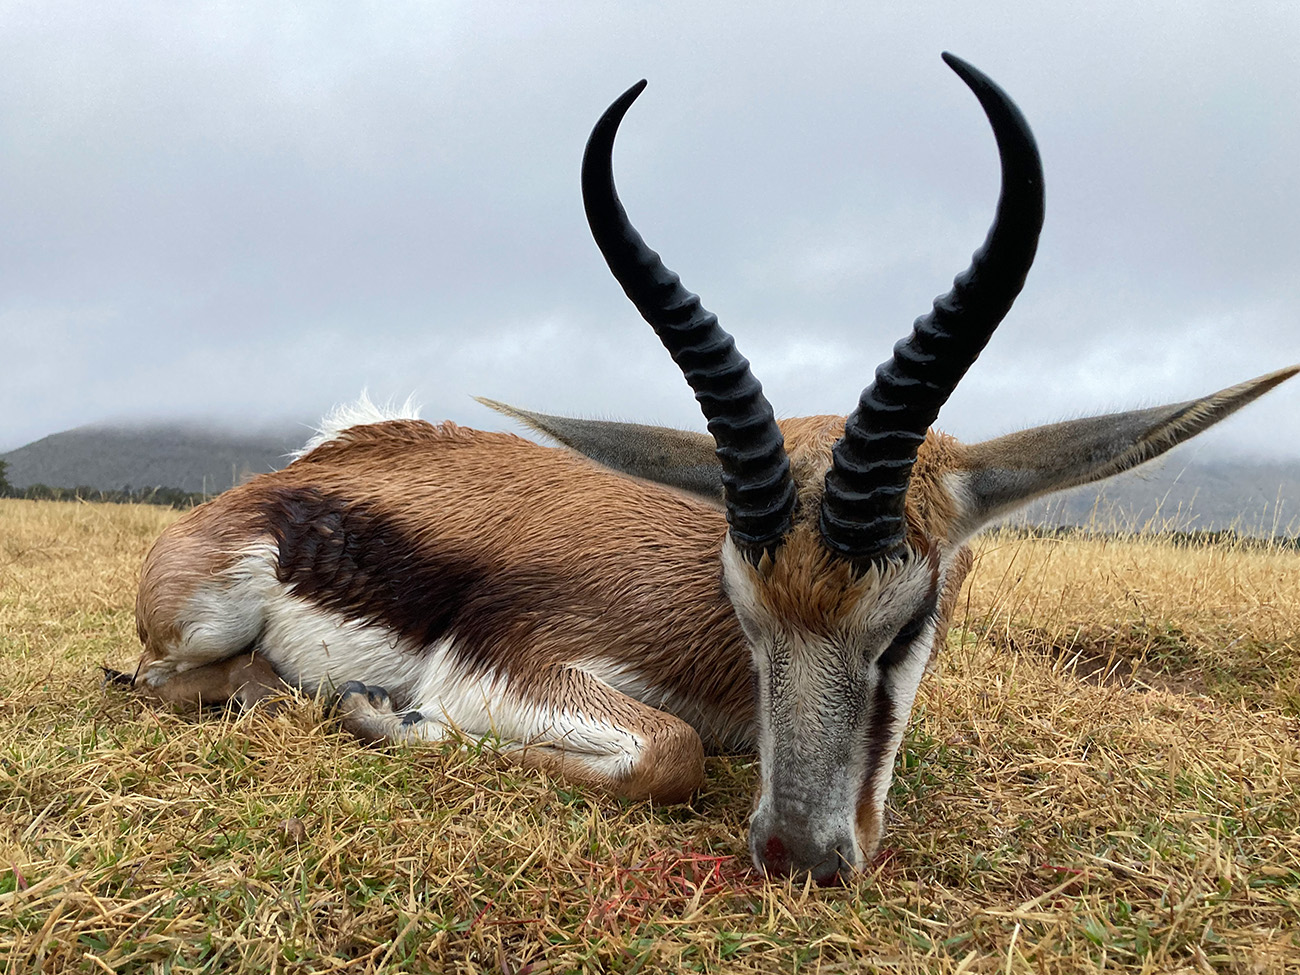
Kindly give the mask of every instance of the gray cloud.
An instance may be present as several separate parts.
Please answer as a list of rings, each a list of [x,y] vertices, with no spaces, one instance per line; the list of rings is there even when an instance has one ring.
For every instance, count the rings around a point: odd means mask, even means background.
[[[976,104],[936,56],[949,48],[988,71],[1014,95],[1036,129],[1048,174],[1048,220],[1037,264],[1019,304],[939,419],[943,427],[970,439],[1070,416],[1192,397],[1300,359],[1300,330],[1293,294],[1300,261],[1300,67],[1291,51],[1300,15],[1289,3],[1218,12],[1173,4],[1093,5],[1072,11],[1034,4],[792,8],[761,4],[317,4],[292,10],[247,4],[24,4],[0,9],[0,284],[0,449],[102,418],[214,417],[233,424],[311,418],[366,387],[378,398],[416,393],[430,415],[495,426],[468,397],[476,392],[538,408],[702,427],[683,382],[609,277],[585,230],[576,181],[586,131],[611,98],[642,75],[653,83],[626,122],[615,161],[625,203],[648,239],[735,334],[781,414],[847,411],[879,361],[981,242],[997,192],[996,153]],[[1203,449],[1300,457],[1300,390],[1284,387],[1203,438]]]

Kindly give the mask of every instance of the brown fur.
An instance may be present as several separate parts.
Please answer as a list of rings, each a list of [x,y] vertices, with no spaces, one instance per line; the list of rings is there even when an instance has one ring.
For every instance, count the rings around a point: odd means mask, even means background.
[[[905,501],[909,544],[916,550],[926,549],[936,540],[947,540],[957,517],[957,503],[942,485],[942,474],[968,465],[969,448],[947,434],[931,429],[920,446]],[[846,417],[831,414],[778,420],[785,439],[793,477],[798,489],[796,521],[809,525],[814,532],[824,490],[824,477],[831,463],[831,449],[844,432]]]
[[[637,667],[670,692],[701,701],[711,718],[701,730],[711,740],[735,740],[753,721],[749,661],[738,627],[720,585],[720,549],[726,522],[714,506],[614,474],[565,450],[544,448],[514,436],[413,421],[396,421],[354,428],[280,472],[261,476],[196,509],[162,536],[146,560],[138,603],[139,625],[148,665],[177,640],[186,604],[197,587],[225,567],[253,540],[280,492],[307,488],[386,518],[414,540],[450,553],[474,553],[487,580],[513,576],[519,583],[502,601],[483,606],[518,643],[488,645],[482,663],[500,668],[524,694],[550,668],[594,657]],[[681,599],[689,593],[694,601],[689,613],[682,611]]]
[[[635,732],[648,744],[630,776],[615,783],[560,745],[532,745],[517,754],[520,760],[629,797],[684,798],[702,782],[702,743],[732,748],[748,742],[754,720],[750,655],[721,584],[720,554],[726,521],[714,505],[648,482],[616,474],[566,450],[540,447],[515,436],[401,419],[351,428],[278,473],[263,475],[194,510],[161,537],[145,561],[137,603],[143,669],[176,651],[187,628],[192,599],[259,541],[279,553],[278,578],[299,595],[350,618],[384,624],[426,646],[448,631],[468,666],[502,674],[511,693],[535,702],[582,710]],[[829,555],[817,538],[815,521],[832,444],[843,430],[843,417],[819,416],[782,421],[799,493],[798,523],[777,560],[759,566],[772,612],[813,633],[823,632],[855,607],[873,582]],[[283,688],[276,677],[248,669],[261,661],[243,654],[229,661],[206,660],[165,682],[158,693],[176,705],[229,698],[252,701]],[[906,513],[918,548],[929,550],[951,503],[931,480],[949,457],[948,440],[931,437],[921,452]],[[592,663],[635,671],[662,695],[662,700],[636,701],[578,669]],[[394,737],[403,729],[400,715],[361,706],[344,724],[363,737]],[[943,593],[939,633],[944,635],[967,562],[962,562]]]
[[[940,651],[947,646],[947,637],[954,615],[964,581],[973,566],[974,560],[972,550],[963,544],[958,550],[948,570],[947,577],[939,600],[937,616],[936,629],[931,656],[931,665]]]
[[[254,511],[246,505],[218,503],[228,495],[223,495],[214,501],[197,507],[167,530],[154,545],[143,564],[136,604],[137,634],[144,648],[139,669],[166,657],[181,639],[188,612],[187,601],[198,587],[231,565],[239,552],[254,536]]]
[[[844,619],[857,608],[868,593],[880,584],[876,574],[857,574],[851,563],[834,557],[821,543],[813,528],[805,523],[793,528],[775,561],[765,556],[755,571],[755,585],[765,609],[773,617],[813,635],[832,636]]]
[[[923,544],[922,539],[948,540],[957,521],[958,513],[957,502],[942,485],[943,474],[961,466],[964,458],[963,445],[948,434],[931,429],[920,446],[909,484],[905,507],[909,531],[909,543],[916,547]]]
[[[198,586],[226,568],[266,529],[265,511],[285,489],[309,489],[386,517],[413,538],[456,554],[473,553],[489,576],[512,576],[522,565],[532,569],[498,614],[524,620],[514,632],[528,641],[527,668],[519,667],[520,648],[493,648],[491,664],[504,667],[523,686],[538,668],[596,655],[644,668],[669,690],[708,698],[730,725],[748,724],[752,714],[747,653],[720,583],[719,554],[726,523],[715,507],[658,486],[612,473],[566,450],[540,447],[518,437],[420,421],[393,421],[351,428],[280,472],[261,476],[196,509],[167,531],[145,560],[137,604],[138,629],[145,648],[142,665],[153,661],[178,639],[186,603]],[[847,565],[824,552],[809,524],[794,531],[772,579],[780,612],[815,630],[861,596]],[[799,484],[801,510],[816,510],[823,484],[809,471],[823,471],[843,417],[810,417],[782,421]],[[929,437],[922,449],[906,508],[915,534],[944,537],[944,516],[951,503],[929,476],[945,459],[948,437]],[[569,607],[556,619],[537,611],[557,605]],[[601,617],[604,607],[617,607],[617,621]],[[689,593],[696,602],[685,613],[680,601]]]
[[[588,770],[579,755],[566,751],[562,742],[527,746],[518,753],[522,763],[573,780],[583,781],[630,799],[651,799],[660,803],[683,803],[704,784],[704,751],[700,737],[686,722],[666,712],[650,707],[614,690],[584,673],[567,668],[553,674],[546,684],[543,700],[552,705],[600,718],[637,734],[645,744],[640,760],[629,777],[616,781]]]

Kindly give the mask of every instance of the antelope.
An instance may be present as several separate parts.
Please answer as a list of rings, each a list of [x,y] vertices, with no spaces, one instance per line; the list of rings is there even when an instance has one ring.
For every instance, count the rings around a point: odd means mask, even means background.
[[[286,469],[254,478],[190,512],[160,536],[144,562],[136,607],[142,658],[128,683],[178,708],[227,703],[245,707],[293,690],[329,696],[344,729],[369,742],[439,741],[453,735],[495,736],[512,761],[629,799],[681,803],[702,785],[706,749],[757,750],[760,776],[748,841],[756,869],[825,885],[850,876],[873,857],[880,841],[893,766],[922,676],[945,639],[972,555],[966,543],[981,526],[1035,497],[1118,474],[1190,438],[1299,372],[1296,365],[1188,402],[1042,426],[968,446],[929,427],[1017,297],[1035,254],[1044,208],[1042,167],[1031,131],[1011,98],[976,68],[946,53],[943,58],[977,97],[996,137],[1002,188],[991,230],[967,269],[881,365],[851,415],[779,420],[735,343],[635,231],[616,193],[612,165],[614,134],[645,81],[630,88],[599,118],[581,167],[584,204],[593,236],[617,281],[677,362],[707,418],[708,433],[552,416],[482,401],[562,445],[555,447],[362,405],[336,413]]]

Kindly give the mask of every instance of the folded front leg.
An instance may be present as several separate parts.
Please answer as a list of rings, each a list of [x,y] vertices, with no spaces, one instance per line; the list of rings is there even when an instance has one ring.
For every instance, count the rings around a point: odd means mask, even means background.
[[[648,799],[664,804],[684,802],[704,784],[704,749],[697,732],[683,720],[639,702],[583,671],[563,666],[530,685],[537,715],[514,756],[525,766],[540,768],[575,782],[593,785],[628,799]]]
[[[444,739],[452,728],[468,736],[494,735],[502,740],[504,755],[526,767],[542,769],[574,783],[593,786],[628,799],[649,799],[663,804],[686,801],[703,783],[703,743],[688,723],[631,698],[585,672],[569,667],[558,667],[530,678],[526,684],[496,683],[478,711],[487,716],[481,726],[455,718],[466,710],[464,700],[445,700],[435,692],[403,712],[395,711],[385,690],[353,681],[341,686],[336,710],[345,729],[368,742]]]

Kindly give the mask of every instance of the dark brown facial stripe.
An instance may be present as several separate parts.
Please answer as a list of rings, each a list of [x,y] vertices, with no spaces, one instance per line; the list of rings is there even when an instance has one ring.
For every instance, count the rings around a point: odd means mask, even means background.
[[[894,702],[888,690],[882,673],[881,678],[876,687],[870,707],[871,713],[868,725],[866,776],[862,786],[860,802],[871,795],[882,776],[888,778],[892,773],[892,756],[887,758],[892,730]]]
[[[524,647],[536,625],[534,612],[539,591],[545,591],[553,613],[558,588],[543,567],[487,565],[464,552],[451,551],[434,540],[418,539],[395,519],[362,503],[346,501],[312,488],[278,488],[268,492],[263,507],[264,528],[278,542],[277,578],[295,595],[346,618],[384,627],[424,649],[445,637],[453,637],[454,652],[466,664],[479,669],[500,665],[503,647]]]

